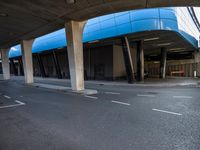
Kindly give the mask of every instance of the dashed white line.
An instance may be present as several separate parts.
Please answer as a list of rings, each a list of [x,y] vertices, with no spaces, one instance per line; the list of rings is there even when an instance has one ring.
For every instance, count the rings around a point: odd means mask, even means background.
[[[156,109],[151,109],[154,111],[166,113],[170,114],[175,115],[181,116],[182,114],[174,112],[172,112],[164,110]]]
[[[149,95],[141,94],[137,94],[138,97],[155,97],[155,95]]]
[[[173,98],[182,99],[192,99],[194,97],[190,96],[173,96]]]
[[[103,92],[106,94],[116,95],[120,95],[120,93],[114,92]]]
[[[85,95],[85,97],[92,99],[98,99],[98,97],[91,96]]]
[[[18,104],[4,106],[1,106],[0,109],[9,108],[20,106],[24,105],[26,104],[20,101],[16,100],[15,102]]]
[[[112,101],[112,103],[120,104],[123,105],[130,106],[130,104],[128,103],[126,103],[118,101]]]
[[[6,95],[3,96],[7,99],[11,99],[12,98]]]

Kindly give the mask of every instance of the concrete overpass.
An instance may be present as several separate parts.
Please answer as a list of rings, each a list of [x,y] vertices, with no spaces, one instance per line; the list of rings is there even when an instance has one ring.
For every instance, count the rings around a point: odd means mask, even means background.
[[[23,56],[23,61],[25,77],[25,83],[33,83],[32,52],[32,45],[36,37],[43,35],[50,32],[61,28],[65,25],[66,30],[70,69],[70,73],[72,84],[72,90],[84,90],[83,63],[83,55],[82,34],[85,23],[85,20],[98,16],[110,13],[133,9],[150,8],[156,7],[177,6],[200,6],[200,2],[197,0],[184,1],[180,0],[173,1],[169,0],[164,1],[156,0],[144,0],[140,1],[132,0],[113,0],[107,1],[87,0],[77,0],[73,2],[73,0],[58,1],[58,2],[47,0],[22,1],[2,0],[0,4],[1,11],[0,12],[1,21],[0,28],[0,48],[2,48],[2,61],[5,79],[9,79],[8,54],[8,48],[20,42],[22,46]]]

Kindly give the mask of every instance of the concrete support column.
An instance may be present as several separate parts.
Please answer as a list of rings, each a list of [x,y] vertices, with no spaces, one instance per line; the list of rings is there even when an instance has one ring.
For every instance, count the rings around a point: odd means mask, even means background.
[[[35,40],[24,40],[21,42],[22,56],[23,63],[24,73],[25,79],[25,83],[29,84],[33,83],[33,66],[32,51],[32,45],[34,41]]]
[[[55,66],[57,77],[58,79],[62,79],[62,75],[60,66],[59,61],[58,59],[55,51],[52,52],[53,61]]]
[[[194,73],[194,77],[200,77],[200,52],[198,51],[197,50],[194,54],[195,70]]]
[[[10,63],[13,69],[14,75],[17,76],[18,75],[18,71],[15,64],[14,59],[10,59]]]
[[[166,68],[167,54],[167,50],[165,48],[161,48],[161,54],[160,67],[160,78],[165,79],[166,77]]]
[[[42,59],[40,54],[38,54],[40,53],[36,54],[36,56],[39,66],[41,75],[43,78],[47,77],[43,63]]]
[[[18,75],[20,76],[24,76],[24,72],[23,65],[22,57],[19,57],[18,60]]]
[[[128,80],[128,83],[132,84],[135,79],[133,66],[132,59],[131,55],[129,42],[127,37],[123,37],[121,38],[123,53],[124,59],[126,71]]]
[[[1,56],[2,64],[3,76],[4,80],[9,80],[10,78],[10,71],[9,56],[9,49],[1,49]]]
[[[139,41],[135,43],[137,43],[137,80],[140,81],[144,81],[144,54],[143,45],[143,41]]]
[[[82,38],[84,26],[86,22],[85,21],[83,22],[69,21],[71,22],[67,22],[65,25],[67,40],[68,57],[70,70],[70,75],[72,90],[77,91],[85,90],[84,89],[84,73],[83,54],[83,45]]]

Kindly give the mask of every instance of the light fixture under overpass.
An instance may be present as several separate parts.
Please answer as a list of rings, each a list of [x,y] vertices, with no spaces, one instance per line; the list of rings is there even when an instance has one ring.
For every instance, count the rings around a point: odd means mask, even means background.
[[[75,4],[76,2],[76,0],[66,0],[66,3],[69,4]]]
[[[168,49],[171,51],[182,50],[186,48],[171,48],[173,49]]]
[[[173,43],[160,43],[162,44],[157,44],[157,46],[168,46],[172,44]]]
[[[90,44],[94,43],[98,43],[99,41],[100,40],[97,40],[88,42]]]
[[[161,38],[157,37],[153,37],[155,38],[144,39],[144,42],[150,41],[159,40]]]
[[[8,15],[8,14],[1,12],[0,13],[0,17],[7,17]]]

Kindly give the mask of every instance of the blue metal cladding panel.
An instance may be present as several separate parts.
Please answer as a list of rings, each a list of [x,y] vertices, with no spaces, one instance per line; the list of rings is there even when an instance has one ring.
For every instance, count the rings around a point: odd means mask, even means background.
[[[123,12],[107,15],[95,18],[88,20],[84,30],[83,37],[83,42],[93,41],[108,38],[114,37],[127,34],[145,31],[158,30],[169,30],[178,32],[187,40],[197,48],[197,41],[199,36],[199,32],[197,30],[193,21],[189,15],[187,8],[181,8],[159,8],[130,11]],[[35,53],[47,50],[64,47],[66,46],[66,40],[65,31],[66,30],[62,29],[44,36],[40,37],[36,39],[33,45],[33,53]],[[10,53],[10,57],[15,57],[21,55],[21,47],[18,45],[11,49]]]
[[[9,52],[9,56],[10,58],[14,57],[21,56],[21,46],[19,45],[15,45],[17,46],[12,47]]]

